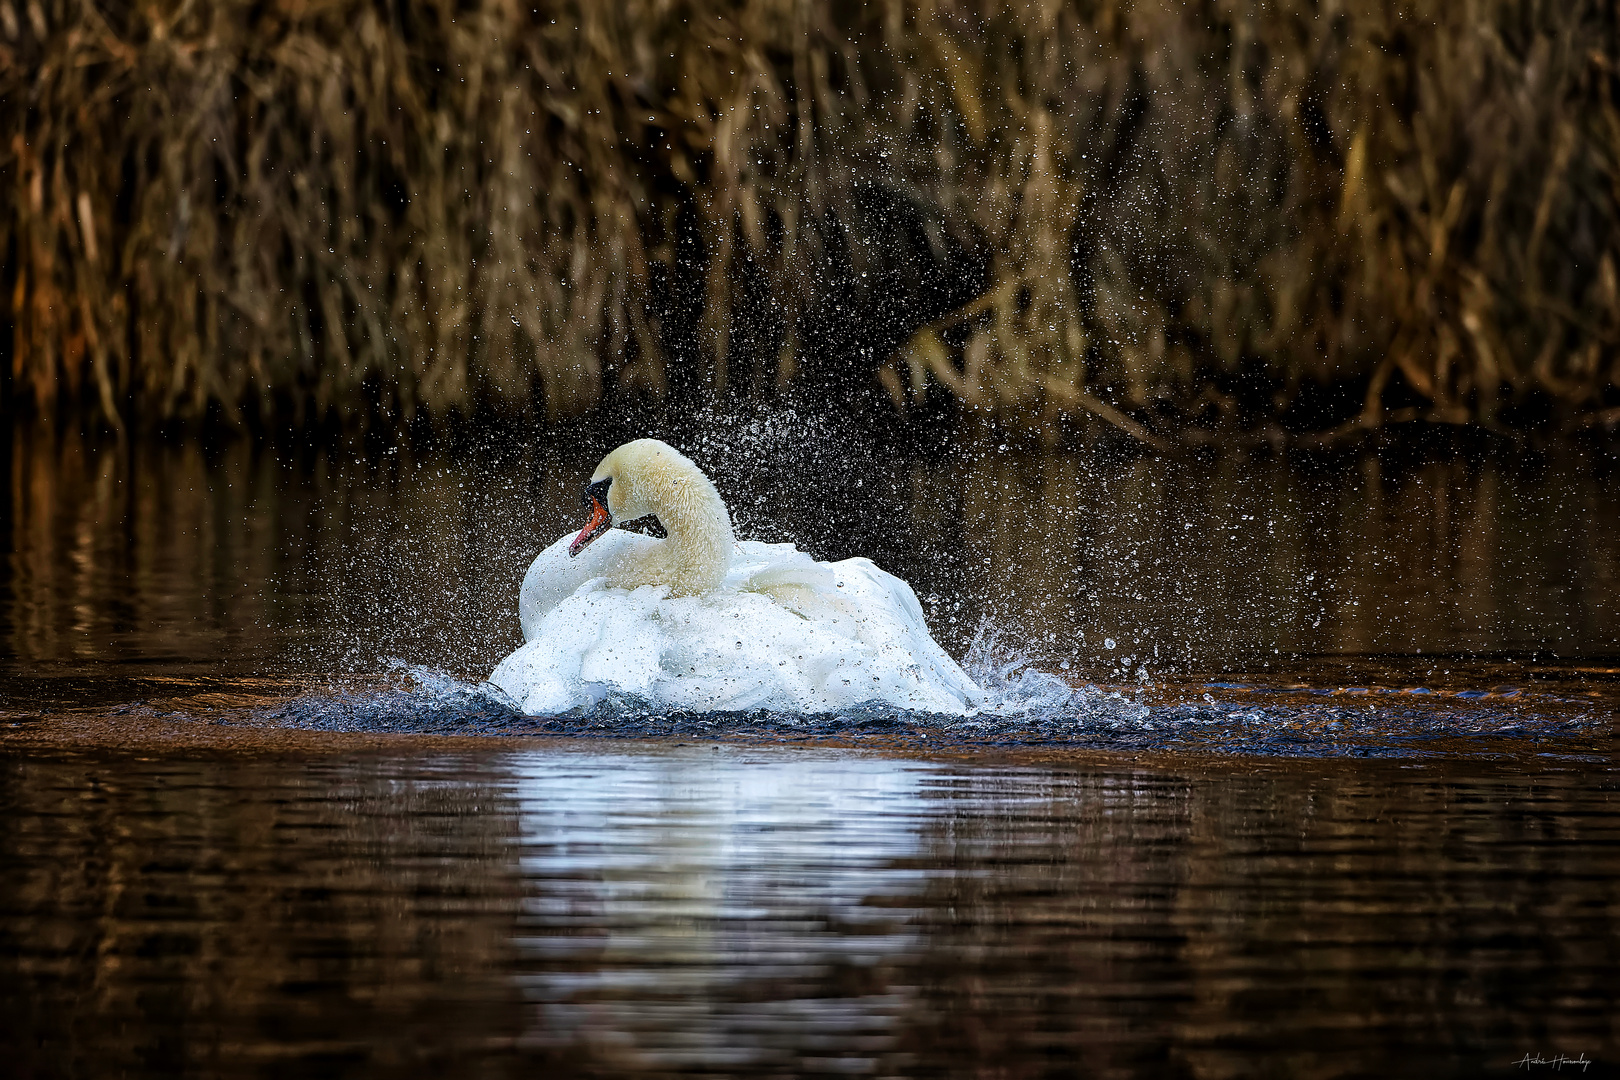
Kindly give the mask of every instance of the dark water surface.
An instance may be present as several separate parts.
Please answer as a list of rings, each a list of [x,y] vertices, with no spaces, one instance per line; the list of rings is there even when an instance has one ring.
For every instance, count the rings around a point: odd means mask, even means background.
[[[910,458],[787,413],[713,423],[680,445],[716,478],[743,538],[794,542],[822,559],[866,555],[913,584],[943,645],[959,657],[987,617],[1043,666],[1089,680],[1233,669],[1285,678],[1294,664],[1322,657],[1393,657],[1398,678],[1446,679],[1446,655],[1557,665],[1620,659],[1620,460],[1594,454],[1469,456],[1441,453],[1179,461],[1078,452],[1039,454],[983,440]],[[534,553],[581,524],[580,492],[600,456],[620,439],[610,434],[484,440],[450,452],[389,445],[271,449],[238,442],[210,452],[193,443],[117,445],[21,430],[12,433],[0,576],[0,665],[20,673],[126,670],[252,674],[376,670],[390,657],[479,678],[519,642],[515,588]]]
[[[999,692],[1003,712],[964,721],[868,710],[823,717],[660,715],[629,706],[582,717],[517,717],[476,685],[519,639],[514,591],[531,555],[578,522],[579,486],[615,437],[591,435],[430,451],[390,445],[290,448],[102,443],[20,429],[10,436],[0,587],[0,1042],[8,1076],[504,1075],[1465,1076],[1552,1071],[1520,1058],[1586,1055],[1588,1077],[1620,1066],[1620,825],[1615,720],[1620,710],[1620,470],[1604,457],[1418,453],[1196,461],[1020,450],[994,441],[901,456],[783,412],[711,423],[684,447],[715,476],[745,538],[792,540],[822,558],[866,554],[913,583],[943,644]]]
[[[1506,1076],[1527,1052],[1561,1052],[1611,1066],[1620,1056],[1615,974],[1620,968],[1620,799],[1612,777],[1572,771],[1450,771],[1421,765],[1081,768],[932,763],[832,751],[694,746],[316,757],[11,754],[0,766],[6,829],[0,840],[0,999],[11,1075],[517,1075]]]

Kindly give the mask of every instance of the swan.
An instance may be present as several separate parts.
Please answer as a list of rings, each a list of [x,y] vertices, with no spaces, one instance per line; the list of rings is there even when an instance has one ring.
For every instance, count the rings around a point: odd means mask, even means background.
[[[710,479],[688,458],[660,440],[642,439],[622,445],[603,458],[583,492],[588,521],[576,536],[562,536],[533,559],[519,591],[519,616],[525,643],[499,663],[488,680],[528,715],[551,715],[593,706],[609,697],[646,706],[709,712],[760,709],[815,714],[878,701],[907,710],[964,715],[981,707],[986,695],[932,637],[910,585],[863,558],[820,563],[791,545],[736,540],[727,507]],[[645,521],[662,537],[621,527]]]

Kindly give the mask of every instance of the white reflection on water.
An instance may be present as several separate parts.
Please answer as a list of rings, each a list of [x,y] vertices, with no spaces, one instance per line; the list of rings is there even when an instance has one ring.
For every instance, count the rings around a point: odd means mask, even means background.
[[[837,1047],[846,1068],[850,1051],[882,1053],[903,1003],[899,993],[828,995],[827,986],[860,984],[859,970],[916,950],[921,939],[904,898],[921,892],[919,822],[929,814],[920,790],[926,769],[903,761],[836,755],[765,755],[704,746],[682,753],[635,756],[514,755],[523,875],[530,886],[517,945],[532,973],[518,977],[527,998],[539,1006],[524,1041],[531,1045],[594,1043],[608,1032],[616,1050],[647,1066],[736,1066],[782,1060],[791,1052],[777,1036],[791,1030],[794,1056]]]

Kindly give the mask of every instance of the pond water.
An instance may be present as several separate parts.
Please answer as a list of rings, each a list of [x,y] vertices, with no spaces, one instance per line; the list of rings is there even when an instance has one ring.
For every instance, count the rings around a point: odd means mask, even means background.
[[[519,717],[477,687],[518,640],[515,587],[533,553],[579,523],[579,487],[620,432],[480,439],[438,449],[372,442],[287,447],[109,442],[19,428],[9,440],[0,568],[0,1032],[20,1075],[513,1075],[542,1066],[582,1075],[812,1074],[1253,1076],[1476,1075],[1550,1068],[1520,1058],[1586,1055],[1588,1076],[1620,1065],[1620,826],[1614,728],[1620,709],[1620,469],[1598,452],[1464,454],[1442,449],[1172,460],[1102,450],[1041,451],[982,437],[907,451],[783,411],[705,420],[667,433],[715,477],[745,538],[794,541],[823,559],[864,554],[913,583],[938,636],[1008,707],[967,721],[863,709],[824,717],[656,715],[628,707],[563,718]]]
[[[958,1075],[1234,1076],[1508,1075],[1527,1053],[1616,1062],[1620,800],[1611,775],[1512,768],[1459,771],[1389,763],[1129,767],[921,762],[832,750],[684,746],[356,755],[9,754],[0,767],[7,830],[0,837],[0,996],[13,1075],[536,1075]]]
[[[1551,662],[1613,659],[1620,647],[1620,458],[1598,453],[1464,455],[1439,451],[1177,460],[1097,452],[1041,453],[982,438],[910,454],[789,412],[689,424],[698,434],[669,435],[717,480],[743,538],[794,542],[822,559],[864,554],[913,583],[940,641],[959,657],[986,619],[1044,666],[1086,679],[1232,670],[1280,671],[1303,657],[1395,657],[1404,674],[1446,679],[1446,666],[1417,656]],[[514,586],[535,551],[579,525],[582,481],[622,433],[587,431],[539,437],[487,436],[447,450],[373,443],[273,448],[236,441],[210,451],[192,442],[120,445],[20,427],[7,443],[0,661],[16,672],[101,664],[215,672],[374,671],[391,658],[480,677],[519,640]]]

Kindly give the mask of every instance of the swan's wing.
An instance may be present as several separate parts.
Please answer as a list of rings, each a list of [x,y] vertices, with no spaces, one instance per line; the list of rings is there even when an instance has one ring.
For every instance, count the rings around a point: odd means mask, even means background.
[[[984,693],[932,637],[919,602],[909,584],[862,557],[829,564],[817,561],[789,545],[743,544],[731,584],[743,591],[760,593],[821,630],[857,641],[867,649],[882,686],[915,686],[918,694],[912,707],[954,712],[972,710],[984,701]]]
[[[527,643],[500,663],[490,679],[531,714],[552,714],[594,704],[611,693],[669,708],[700,711],[766,708],[795,712],[822,712],[878,700],[922,712],[968,713],[983,703],[983,693],[933,640],[911,587],[864,559],[821,564],[788,545],[740,544],[726,588],[701,597],[668,597],[666,588],[615,589],[602,580],[615,559],[633,553],[640,536],[608,534],[597,541],[615,545],[592,560],[567,560],[566,542],[547,550],[531,569],[534,591],[525,582]],[[549,609],[533,614],[547,595]]]
[[[569,557],[568,548],[573,536],[567,533],[535,557],[525,576],[519,592],[519,615],[525,641],[533,641],[543,617],[588,581],[605,576],[622,563],[642,557],[652,546],[661,542],[657,538],[613,528],[593,542],[576,557]]]
[[[594,705],[611,691],[649,698],[659,671],[659,657],[664,648],[657,612],[667,588],[650,586],[631,591],[610,588],[599,577],[568,595],[537,620],[534,635],[497,666],[488,680],[517,702],[523,712],[533,715],[555,715],[577,707]]]
[[[817,561],[791,544],[771,544],[744,542],[738,545],[739,551],[727,584],[740,591],[763,594],[803,619],[832,625],[843,624],[840,628],[845,636],[856,637],[859,631],[851,620],[859,614],[841,593],[834,565]]]
[[[984,702],[984,692],[932,637],[920,604],[910,585],[864,558],[853,558],[829,565],[837,575],[840,598],[859,612],[860,639],[876,649],[880,658],[899,673],[913,675],[923,684],[969,711]]]
[[[933,645],[920,605],[908,584],[862,557],[834,563],[821,562],[789,545],[742,544],[744,558],[727,581],[741,591],[762,593],[806,619],[836,627],[847,636],[876,645],[902,637],[908,643],[919,634]]]
[[[800,552],[792,543],[769,543],[754,541],[739,541],[734,545],[730,569],[725,582],[726,586],[745,591],[749,581],[760,574],[804,563],[816,564],[807,554]]]

